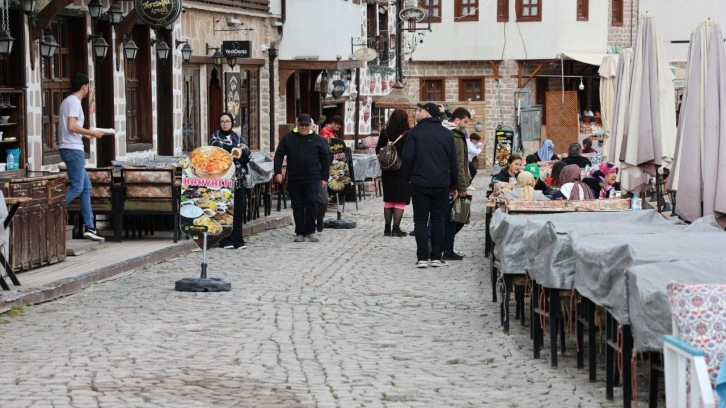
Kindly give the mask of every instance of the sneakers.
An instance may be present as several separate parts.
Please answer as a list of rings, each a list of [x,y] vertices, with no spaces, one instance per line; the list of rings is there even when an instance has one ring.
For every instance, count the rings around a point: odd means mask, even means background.
[[[297,234],[294,240],[294,242],[304,242],[305,240],[305,236],[301,234]]]
[[[416,262],[415,265],[416,268],[427,268],[428,266],[428,261],[424,260],[420,260]]]
[[[443,255],[443,259],[446,260],[461,260],[465,257],[453,251],[444,251]]]
[[[431,261],[431,265],[430,266],[435,268],[436,267],[443,267],[448,266],[448,263],[443,260],[436,260],[436,259]]]
[[[240,243],[234,243],[232,239],[229,237],[223,237],[219,242],[219,246],[220,248],[229,249],[246,249],[247,247],[244,242]]]
[[[465,254],[461,252],[454,249],[452,252],[463,257],[464,255]]]
[[[319,238],[318,237],[315,233],[308,234],[310,235],[305,236],[305,239],[310,242],[319,242]]]
[[[93,228],[85,227],[84,234],[83,232],[83,237],[89,239],[96,241],[105,241],[105,238],[99,235],[97,230]]]
[[[476,188],[472,186],[469,186],[468,189],[470,191],[476,191]]]

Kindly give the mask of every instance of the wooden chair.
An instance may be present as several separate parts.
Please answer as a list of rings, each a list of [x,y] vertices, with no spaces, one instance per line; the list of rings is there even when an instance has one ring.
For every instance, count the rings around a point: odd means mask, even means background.
[[[166,215],[171,216],[174,242],[178,241],[180,233],[179,222],[180,187],[175,182],[174,168],[123,168],[123,186],[124,194],[123,217],[152,216]],[[150,229],[153,219],[141,221]]]
[[[112,220],[115,241],[121,242],[121,222],[122,192],[120,184],[113,182],[113,167],[106,167],[104,168],[93,168],[85,169],[92,184],[91,199],[91,203],[94,216],[103,215],[111,216]],[[73,236],[77,238],[82,237],[83,231],[83,224],[81,215],[79,198],[66,205],[69,220],[73,220],[74,226]]]

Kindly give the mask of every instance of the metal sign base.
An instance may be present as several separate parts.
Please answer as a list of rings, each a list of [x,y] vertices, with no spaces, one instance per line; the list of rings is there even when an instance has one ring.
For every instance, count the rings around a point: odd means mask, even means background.
[[[337,213],[337,219],[329,219],[324,221],[324,227],[334,229],[351,229],[356,228],[356,222],[352,220],[346,219],[342,219],[342,214],[340,210],[340,205],[339,194],[336,193]]]
[[[207,232],[204,232],[204,236],[202,254],[201,274],[200,278],[184,278],[175,282],[175,291],[192,292],[214,292],[231,291],[231,284],[219,278],[207,278]]]

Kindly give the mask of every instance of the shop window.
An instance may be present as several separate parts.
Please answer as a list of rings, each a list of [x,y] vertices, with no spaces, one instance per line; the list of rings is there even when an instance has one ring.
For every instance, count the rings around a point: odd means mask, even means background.
[[[464,79],[460,79],[459,84],[459,101],[482,101],[484,98],[484,82],[483,78],[466,78]]]
[[[133,38],[140,49],[134,61],[125,60],[125,87],[126,109],[126,134],[128,151],[149,150],[153,142],[153,136],[151,118],[150,114],[145,115],[141,112],[151,112],[151,85],[149,72],[150,68],[150,52],[144,52],[140,50],[150,50],[148,27],[140,27],[133,28]]]
[[[87,56],[83,47],[75,47],[71,49],[70,44],[82,43],[85,35],[85,24],[81,24],[81,19],[75,18],[58,17],[50,23],[49,30],[56,40],[58,44],[54,57],[48,60],[40,58],[39,67],[41,74],[42,118],[43,164],[49,164],[61,162],[62,160],[58,151],[58,146],[60,142],[59,125],[60,106],[62,102],[70,93],[71,86],[70,79],[72,74],[77,71],[86,72]],[[85,127],[88,127],[89,117],[87,107],[87,99],[84,99]],[[86,152],[88,152],[88,143],[86,143]]]
[[[441,23],[441,0],[419,0],[419,7],[424,8],[428,13],[429,9],[429,5],[431,5],[431,12],[429,18],[430,22],[435,23]],[[425,18],[422,23],[428,22]]]
[[[612,9],[611,12],[611,22],[612,26],[623,26],[623,9],[624,7],[623,0],[611,0],[611,5]]]
[[[457,22],[472,21],[478,21],[478,10],[479,6],[478,4],[479,0],[455,0],[455,20],[453,20]]]
[[[497,22],[508,22],[509,20],[509,0],[497,0]]]
[[[577,7],[576,11],[577,21],[588,21],[589,19],[589,0],[577,0]]]
[[[516,0],[516,13],[518,22],[541,21],[542,13],[541,4],[542,0]]]
[[[421,93],[421,100],[426,101],[445,101],[444,79],[432,79],[428,78],[422,80]]]

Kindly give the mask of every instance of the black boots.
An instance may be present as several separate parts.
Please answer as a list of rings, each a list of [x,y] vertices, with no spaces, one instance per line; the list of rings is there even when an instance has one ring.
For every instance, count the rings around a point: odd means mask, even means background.
[[[407,236],[407,233],[406,233],[401,230],[399,225],[394,225],[391,231],[391,233],[390,235],[394,237],[403,237]]]
[[[391,236],[391,228],[390,224],[385,224],[384,231],[384,236]]]

